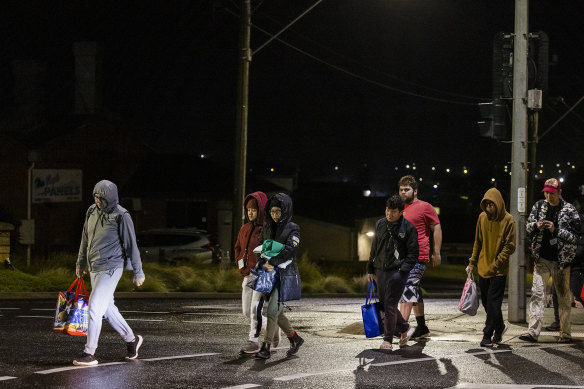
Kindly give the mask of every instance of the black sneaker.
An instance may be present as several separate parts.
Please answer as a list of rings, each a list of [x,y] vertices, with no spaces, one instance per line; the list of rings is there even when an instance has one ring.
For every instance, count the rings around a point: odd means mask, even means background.
[[[560,329],[560,323],[555,321],[553,323],[546,327],[544,328],[548,331],[559,331]]]
[[[138,351],[141,346],[143,341],[143,337],[140,335],[136,335],[134,341],[131,342],[127,342],[127,354],[126,359],[130,360],[135,359],[138,357]]]
[[[495,332],[494,337],[493,335],[492,343],[498,344],[501,343],[503,335],[505,334],[508,329],[508,325],[504,323],[504,327],[501,333],[499,333]]]
[[[480,346],[483,347],[493,347],[493,343],[490,339],[482,338],[484,339],[480,342]]]
[[[417,326],[413,333],[411,337],[411,339],[415,339],[429,337],[430,335],[430,331],[428,327],[426,326],[422,326],[424,327]]]
[[[96,365],[99,363],[98,362],[92,354],[90,354],[83,352],[81,357],[73,361],[73,365],[82,366],[91,366]]]

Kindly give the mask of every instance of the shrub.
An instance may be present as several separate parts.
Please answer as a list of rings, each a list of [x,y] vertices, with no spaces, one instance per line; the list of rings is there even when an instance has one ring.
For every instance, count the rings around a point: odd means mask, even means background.
[[[335,293],[351,293],[353,292],[351,288],[348,284],[346,280],[340,277],[336,276],[329,276],[324,279],[324,288],[326,292]]]

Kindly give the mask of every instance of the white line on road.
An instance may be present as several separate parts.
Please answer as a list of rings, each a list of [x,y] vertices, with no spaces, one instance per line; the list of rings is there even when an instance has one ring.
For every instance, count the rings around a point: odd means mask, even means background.
[[[446,389],[511,389],[521,389],[544,388],[568,388],[572,389],[579,388],[584,388],[584,386],[564,385],[537,384],[483,384],[465,383],[461,383],[457,385]]]
[[[183,321],[183,323],[191,323],[204,324],[223,325],[235,325],[240,326],[243,324],[241,323],[228,323],[214,322],[210,322],[192,321]]]
[[[6,376],[0,376],[0,381],[3,381],[12,379],[16,379],[18,377]]]
[[[29,310],[34,311],[55,311],[56,308],[32,308]]]
[[[9,307],[1,308],[0,306],[0,310],[18,310],[22,308],[7,308]]]
[[[220,353],[203,353],[199,354],[183,355],[164,357],[155,358],[143,359],[139,359],[142,361],[157,361],[161,360],[178,359],[189,358],[207,356],[220,355]]]
[[[224,309],[231,310],[239,310],[241,309],[241,305],[230,305],[232,306],[226,305],[219,306],[217,305],[210,305],[206,306],[183,306],[180,308],[197,309],[211,309],[226,310]]]
[[[26,318],[47,318],[52,319],[55,317],[53,316],[44,316],[26,315],[19,315],[15,317]]]
[[[313,373],[300,373],[292,375],[285,376],[279,377],[274,378],[275,381],[288,381],[292,380],[306,377],[319,375],[332,374],[346,372],[353,372],[355,368],[353,368],[349,369],[331,370]]]
[[[134,321],[151,322],[163,322],[166,320],[160,319],[143,319],[129,318],[124,319],[127,321]]]
[[[153,314],[170,314],[170,312],[162,312],[144,311],[119,311],[122,313],[136,313]]]
[[[189,313],[191,312],[187,313],[183,313],[186,315],[203,315],[208,316],[206,315],[221,316],[244,316],[240,313],[236,314],[230,313],[222,313],[204,312],[197,312]]]
[[[72,366],[57,368],[34,372],[37,374],[50,374],[65,371],[80,369],[91,368],[106,366],[125,364],[127,364],[127,362],[111,362],[109,363],[105,363],[92,366]]]
[[[220,388],[223,389],[245,389],[259,387],[263,385],[253,384],[244,384],[242,385],[232,386]]]

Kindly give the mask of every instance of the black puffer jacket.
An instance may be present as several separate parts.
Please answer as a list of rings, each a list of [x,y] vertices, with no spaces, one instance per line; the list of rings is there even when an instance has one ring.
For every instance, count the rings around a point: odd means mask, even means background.
[[[398,222],[400,227],[396,229],[396,233],[392,233],[390,224],[386,218],[382,218],[377,221],[367,269],[369,274],[375,274],[376,270],[389,271],[399,270],[400,272],[409,273],[418,260],[419,250],[417,230],[409,221],[402,216]],[[397,248],[398,256],[396,259],[395,252]]]
[[[284,245],[284,248],[276,256],[269,258],[269,263],[275,267],[291,259],[293,261],[283,269],[278,269],[281,279],[285,277],[291,277],[299,280],[299,272],[296,257],[296,252],[300,242],[300,230],[299,226],[291,221],[292,217],[292,201],[290,197],[283,193],[276,193],[267,201],[265,209],[266,221],[262,229],[261,242],[270,239],[274,240]],[[280,290],[280,301],[289,301],[285,296],[295,296],[299,298],[300,294],[300,290]],[[280,206],[282,214],[277,223],[274,222],[270,214],[270,209],[274,206]],[[259,260],[258,267],[263,266],[266,260]],[[275,286],[280,289],[282,287],[279,280]],[[298,288],[301,288],[299,281]]]

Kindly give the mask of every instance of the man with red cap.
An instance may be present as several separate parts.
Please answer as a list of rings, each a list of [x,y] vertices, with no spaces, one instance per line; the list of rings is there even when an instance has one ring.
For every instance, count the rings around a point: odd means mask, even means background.
[[[562,191],[560,181],[555,178],[546,179],[543,190],[545,199],[534,203],[526,224],[526,229],[531,239],[531,250],[536,262],[533,274],[532,292],[529,304],[529,325],[528,332],[521,335],[519,339],[532,342],[536,342],[541,331],[545,304],[545,285],[551,275],[558,299],[560,322],[559,342],[568,343],[572,341],[570,320],[571,312],[570,267],[576,251],[580,228],[580,217],[574,206],[564,200],[561,196]]]

